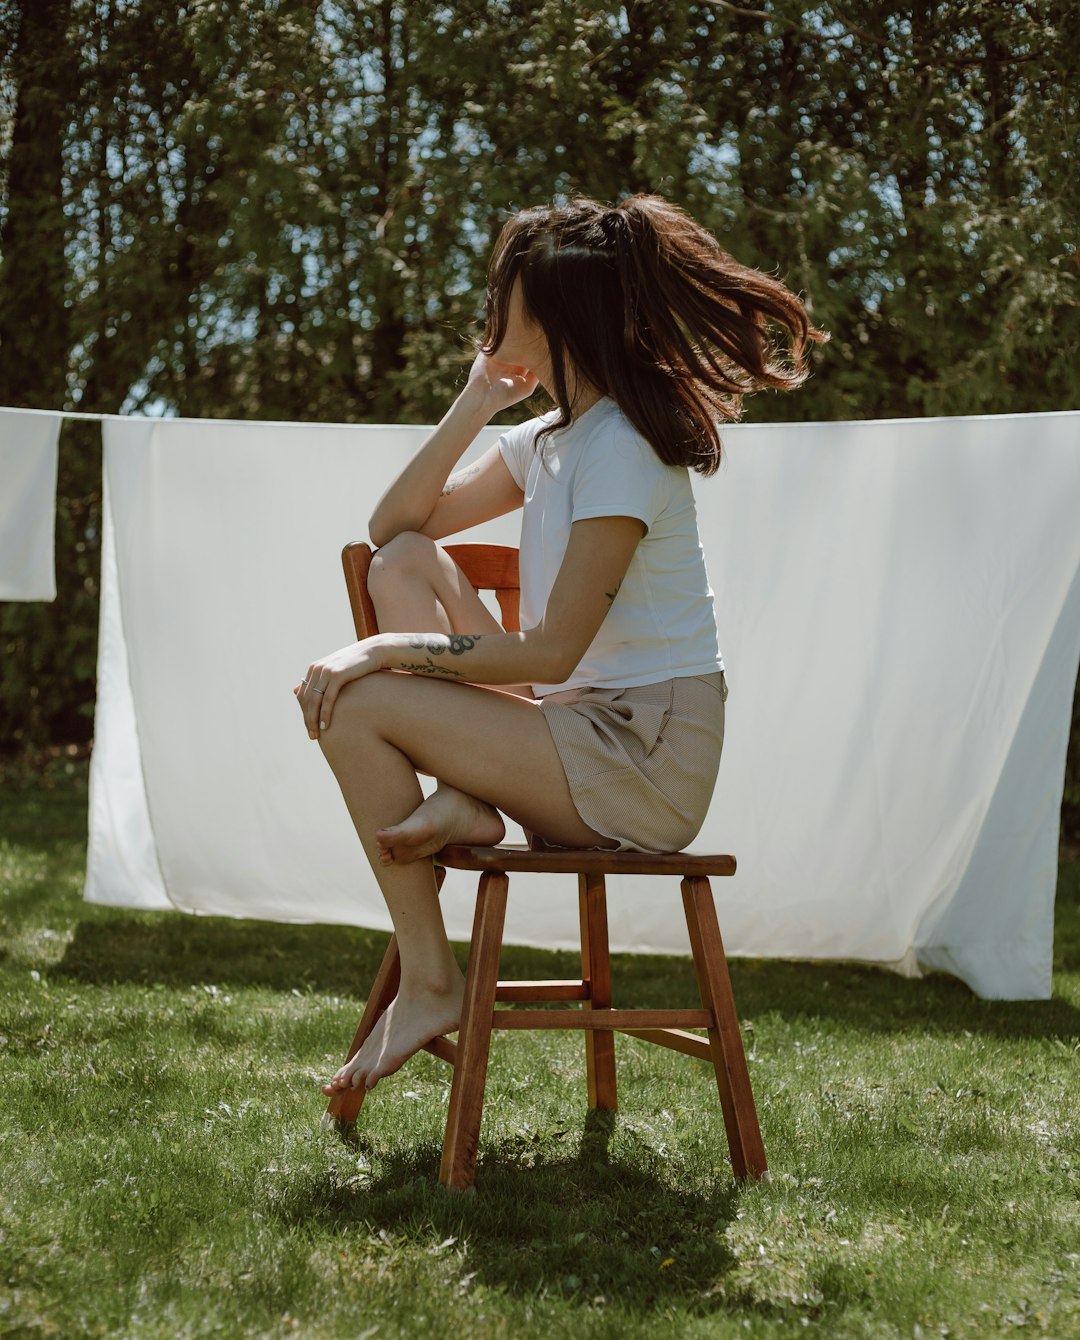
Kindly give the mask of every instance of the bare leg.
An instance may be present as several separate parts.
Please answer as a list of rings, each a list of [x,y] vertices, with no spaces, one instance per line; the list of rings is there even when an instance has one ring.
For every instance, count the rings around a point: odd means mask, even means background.
[[[341,1068],[325,1088],[327,1093],[362,1084],[372,1087],[433,1037],[454,1030],[459,1020],[462,980],[447,940],[430,861],[417,860],[381,862],[377,834],[394,828],[418,810],[421,793],[415,770],[420,768],[442,778],[461,798],[498,806],[526,827],[561,845],[608,846],[606,839],[585,824],[575,810],[559,757],[538,704],[479,687],[431,681],[413,675],[375,674],[347,685],[339,698],[331,728],[319,737],[391,913],[401,957],[401,982],[395,1002],[353,1060]],[[475,815],[448,804],[429,836],[435,846],[474,839]]]
[[[397,631],[497,633],[503,630],[459,569],[435,543],[418,534],[404,532],[375,554],[369,576],[369,589],[381,631]],[[460,834],[459,841],[491,845],[501,840],[506,828],[496,808],[459,792],[437,778],[437,790],[398,825],[377,834],[379,860],[383,865],[427,857],[446,844],[437,835],[452,829]]]
[[[538,708],[505,694],[470,686],[439,684],[399,675],[378,675],[350,686],[322,742],[390,911],[401,956],[401,982],[397,997],[359,1051],[323,1088],[329,1095],[346,1087],[373,1086],[432,1038],[455,1029],[459,1021],[463,982],[447,940],[430,862],[421,859],[451,841],[489,843],[499,841],[505,828],[495,802],[558,842],[602,845],[605,840],[582,823],[573,807],[556,751]],[[382,630],[498,633],[502,629],[450,559],[422,536],[402,535],[374,558],[368,585]],[[537,774],[523,757],[514,736],[523,729],[538,752]],[[416,778],[418,768],[439,778],[439,789],[425,801]],[[504,758],[499,762],[487,752],[498,742]],[[372,775],[380,778],[377,794],[370,785]],[[500,723],[489,720],[489,703]],[[548,799],[533,809],[537,794]]]
[[[401,957],[401,980],[397,995],[355,1057],[323,1087],[328,1095],[346,1087],[373,1086],[382,1075],[392,1073],[415,1051],[432,1038],[458,1027],[464,982],[447,940],[431,863],[383,867],[374,833],[381,815],[411,814],[423,797],[410,760],[392,746],[368,733],[355,739],[363,769],[380,778],[378,788],[365,786],[347,765],[340,764],[326,751],[338,775],[350,813],[391,914]]]
[[[386,632],[433,631],[447,633],[500,633],[504,630],[448,555],[432,541],[416,533],[402,533],[374,555],[367,583],[380,630]],[[533,699],[531,686],[498,685],[497,690]]]

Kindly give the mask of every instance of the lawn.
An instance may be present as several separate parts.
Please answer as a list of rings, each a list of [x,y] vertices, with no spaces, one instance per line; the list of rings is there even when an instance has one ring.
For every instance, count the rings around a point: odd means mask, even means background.
[[[731,966],[773,1178],[768,1184],[733,1185],[712,1074],[704,1065],[627,1038],[617,1042],[623,1106],[614,1121],[587,1118],[582,1045],[575,1035],[495,1034],[476,1195],[448,1196],[435,1183],[449,1071],[423,1054],[371,1096],[353,1144],[320,1128],[320,1081],[337,1065],[386,942],[378,932],[129,912],[81,903],[87,796],[79,765],[37,781],[0,787],[0,1336],[309,1337],[598,1337],[995,1337],[1080,1334],[1080,862],[1061,865],[1053,1000],[1033,1003],[985,1003],[945,976],[911,981],[851,965],[737,961]],[[696,1004],[688,963],[627,956],[615,960],[616,1002],[644,1006],[667,1003],[682,980],[685,1005]],[[508,950],[506,975],[572,976],[569,955]]]

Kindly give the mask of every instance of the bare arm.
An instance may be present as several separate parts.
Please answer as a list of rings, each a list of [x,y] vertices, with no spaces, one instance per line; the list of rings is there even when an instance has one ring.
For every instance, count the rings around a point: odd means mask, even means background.
[[[347,681],[378,670],[396,670],[471,683],[485,684],[560,683],[572,673],[593,640],[613,602],[646,527],[636,518],[620,516],[585,519],[572,525],[567,550],[541,623],[524,632],[482,635],[415,632],[381,634],[346,648],[310,666],[305,682],[323,691],[313,697],[305,688],[298,695],[312,739],[330,724],[336,696]]]
[[[497,445],[493,445],[476,461],[464,469],[451,475],[446,483],[420,532],[429,538],[439,540],[521,507],[524,499],[523,492],[514,479],[504,461]]]
[[[404,531],[416,531],[437,539],[521,506],[521,494],[501,460],[494,470],[488,452],[476,466],[456,477],[456,487],[445,493],[452,469],[493,415],[531,394],[536,386],[536,377],[527,369],[498,361],[480,353],[472,365],[467,384],[446,415],[376,505],[369,522],[369,535],[374,545],[381,546]]]

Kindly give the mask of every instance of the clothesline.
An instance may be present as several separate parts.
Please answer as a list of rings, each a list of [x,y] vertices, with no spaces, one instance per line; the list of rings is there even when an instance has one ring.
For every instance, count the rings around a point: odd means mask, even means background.
[[[88,420],[101,422],[107,419],[122,418],[120,419],[160,417],[164,416],[122,415],[109,414],[102,412],[88,412],[68,410],[48,410],[13,407],[4,407],[3,412],[12,412],[62,418]]]
[[[31,415],[51,420],[66,419],[107,422],[170,423],[181,422],[195,424],[243,424],[261,427],[293,427],[311,429],[370,428],[372,424],[353,421],[321,421],[220,418],[194,417],[170,415],[118,414],[69,410],[24,409],[17,407],[0,407],[0,415],[12,414]],[[415,432],[417,425],[409,423],[377,425],[387,430],[408,433]]]
[[[0,406],[0,414],[14,413],[56,418],[102,422],[191,423],[224,424],[248,424],[263,427],[295,427],[309,429],[371,428],[378,427],[383,430],[415,432],[417,424],[406,422],[383,424],[373,424],[367,421],[280,420],[222,417],[194,417],[172,414],[153,415],[63,410],[49,410]],[[959,421],[960,416],[966,422],[995,422],[1021,416],[996,414],[958,416],[942,415],[916,418],[907,417],[841,420],[848,423],[873,424],[947,423]],[[1064,411],[1043,411],[1023,414],[1023,420],[1051,419],[1060,416]]]

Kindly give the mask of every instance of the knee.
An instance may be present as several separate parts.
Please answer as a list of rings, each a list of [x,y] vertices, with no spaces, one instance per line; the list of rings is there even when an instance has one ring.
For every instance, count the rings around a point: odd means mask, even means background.
[[[384,675],[372,674],[345,684],[338,695],[329,727],[319,733],[319,745],[328,762],[334,767],[337,760],[355,757],[357,749],[362,749],[364,742],[378,733],[378,723],[383,709],[381,705]]]
[[[379,600],[400,589],[402,584],[425,580],[430,584],[434,582],[438,565],[438,549],[434,541],[416,532],[401,532],[374,554],[368,576],[369,593],[377,606]]]

